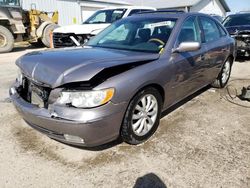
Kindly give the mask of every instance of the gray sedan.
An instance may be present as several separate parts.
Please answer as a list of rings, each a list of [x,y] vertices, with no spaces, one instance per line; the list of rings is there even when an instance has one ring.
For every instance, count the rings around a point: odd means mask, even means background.
[[[198,90],[210,84],[215,87],[221,88],[226,85],[230,77],[231,69],[235,56],[235,42],[219,22],[207,15],[197,13],[167,12],[159,12],[155,11],[138,14],[116,22],[92,39],[84,46],[80,48],[72,48],[29,53],[18,59],[16,63],[20,71],[15,83],[10,89],[10,96],[15,106],[23,118],[29,125],[52,138],[69,144],[85,146],[97,146],[111,141],[120,137],[129,144],[140,144],[152,136],[157,129],[162,112]]]

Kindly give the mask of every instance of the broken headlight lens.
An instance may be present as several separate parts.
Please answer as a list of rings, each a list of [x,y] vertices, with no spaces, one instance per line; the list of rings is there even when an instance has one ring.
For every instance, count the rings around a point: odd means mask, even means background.
[[[112,88],[109,89],[93,91],[63,91],[57,101],[58,104],[69,104],[75,107],[80,108],[91,108],[99,106],[105,104],[111,100],[114,94],[114,89]]]
[[[19,86],[23,85],[23,75],[20,69],[18,69],[16,81]]]

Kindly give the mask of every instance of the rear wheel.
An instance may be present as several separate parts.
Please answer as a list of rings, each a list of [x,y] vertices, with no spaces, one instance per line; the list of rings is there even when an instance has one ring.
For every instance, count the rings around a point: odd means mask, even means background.
[[[42,43],[47,47],[50,47],[50,35],[53,31],[55,29],[59,26],[55,24],[50,24],[46,26],[43,32],[43,35],[41,39]]]
[[[162,98],[158,91],[154,88],[146,88],[138,93],[132,100],[129,105],[124,118],[121,131],[121,135],[124,141],[130,144],[136,145],[141,143],[145,141],[151,137],[153,135],[157,128],[159,124],[160,117],[162,106]]]
[[[227,60],[224,64],[222,69],[218,77],[212,84],[213,87],[220,88],[224,88],[228,82],[229,79],[231,74],[232,64],[230,61],[231,60]]]
[[[14,38],[12,34],[6,27],[0,26],[0,53],[3,53],[12,51],[12,50],[14,46]]]

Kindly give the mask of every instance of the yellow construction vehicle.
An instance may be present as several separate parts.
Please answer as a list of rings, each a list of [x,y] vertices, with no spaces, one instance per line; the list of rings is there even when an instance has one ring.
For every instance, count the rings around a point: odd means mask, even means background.
[[[50,34],[58,25],[58,12],[56,11],[52,13],[45,12],[37,10],[34,8],[28,11],[24,10],[20,7],[20,0],[0,0],[0,53],[12,51],[15,42],[27,41],[33,44],[37,44],[41,43],[49,48],[50,44]],[[51,16],[48,15],[51,14]]]

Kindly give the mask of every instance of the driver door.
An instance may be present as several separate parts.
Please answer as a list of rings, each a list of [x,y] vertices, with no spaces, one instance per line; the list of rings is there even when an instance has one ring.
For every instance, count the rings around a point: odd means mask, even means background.
[[[197,17],[193,16],[188,18],[183,24],[180,30],[179,36],[178,36],[175,47],[177,47],[183,42],[198,42],[201,44],[201,48],[196,51],[184,52],[180,52],[172,53],[172,60],[174,73],[172,85],[172,90],[176,100],[180,100],[201,88],[204,84],[204,72],[206,71],[206,67],[204,63],[205,59],[206,47],[201,42],[201,31],[199,26]]]

